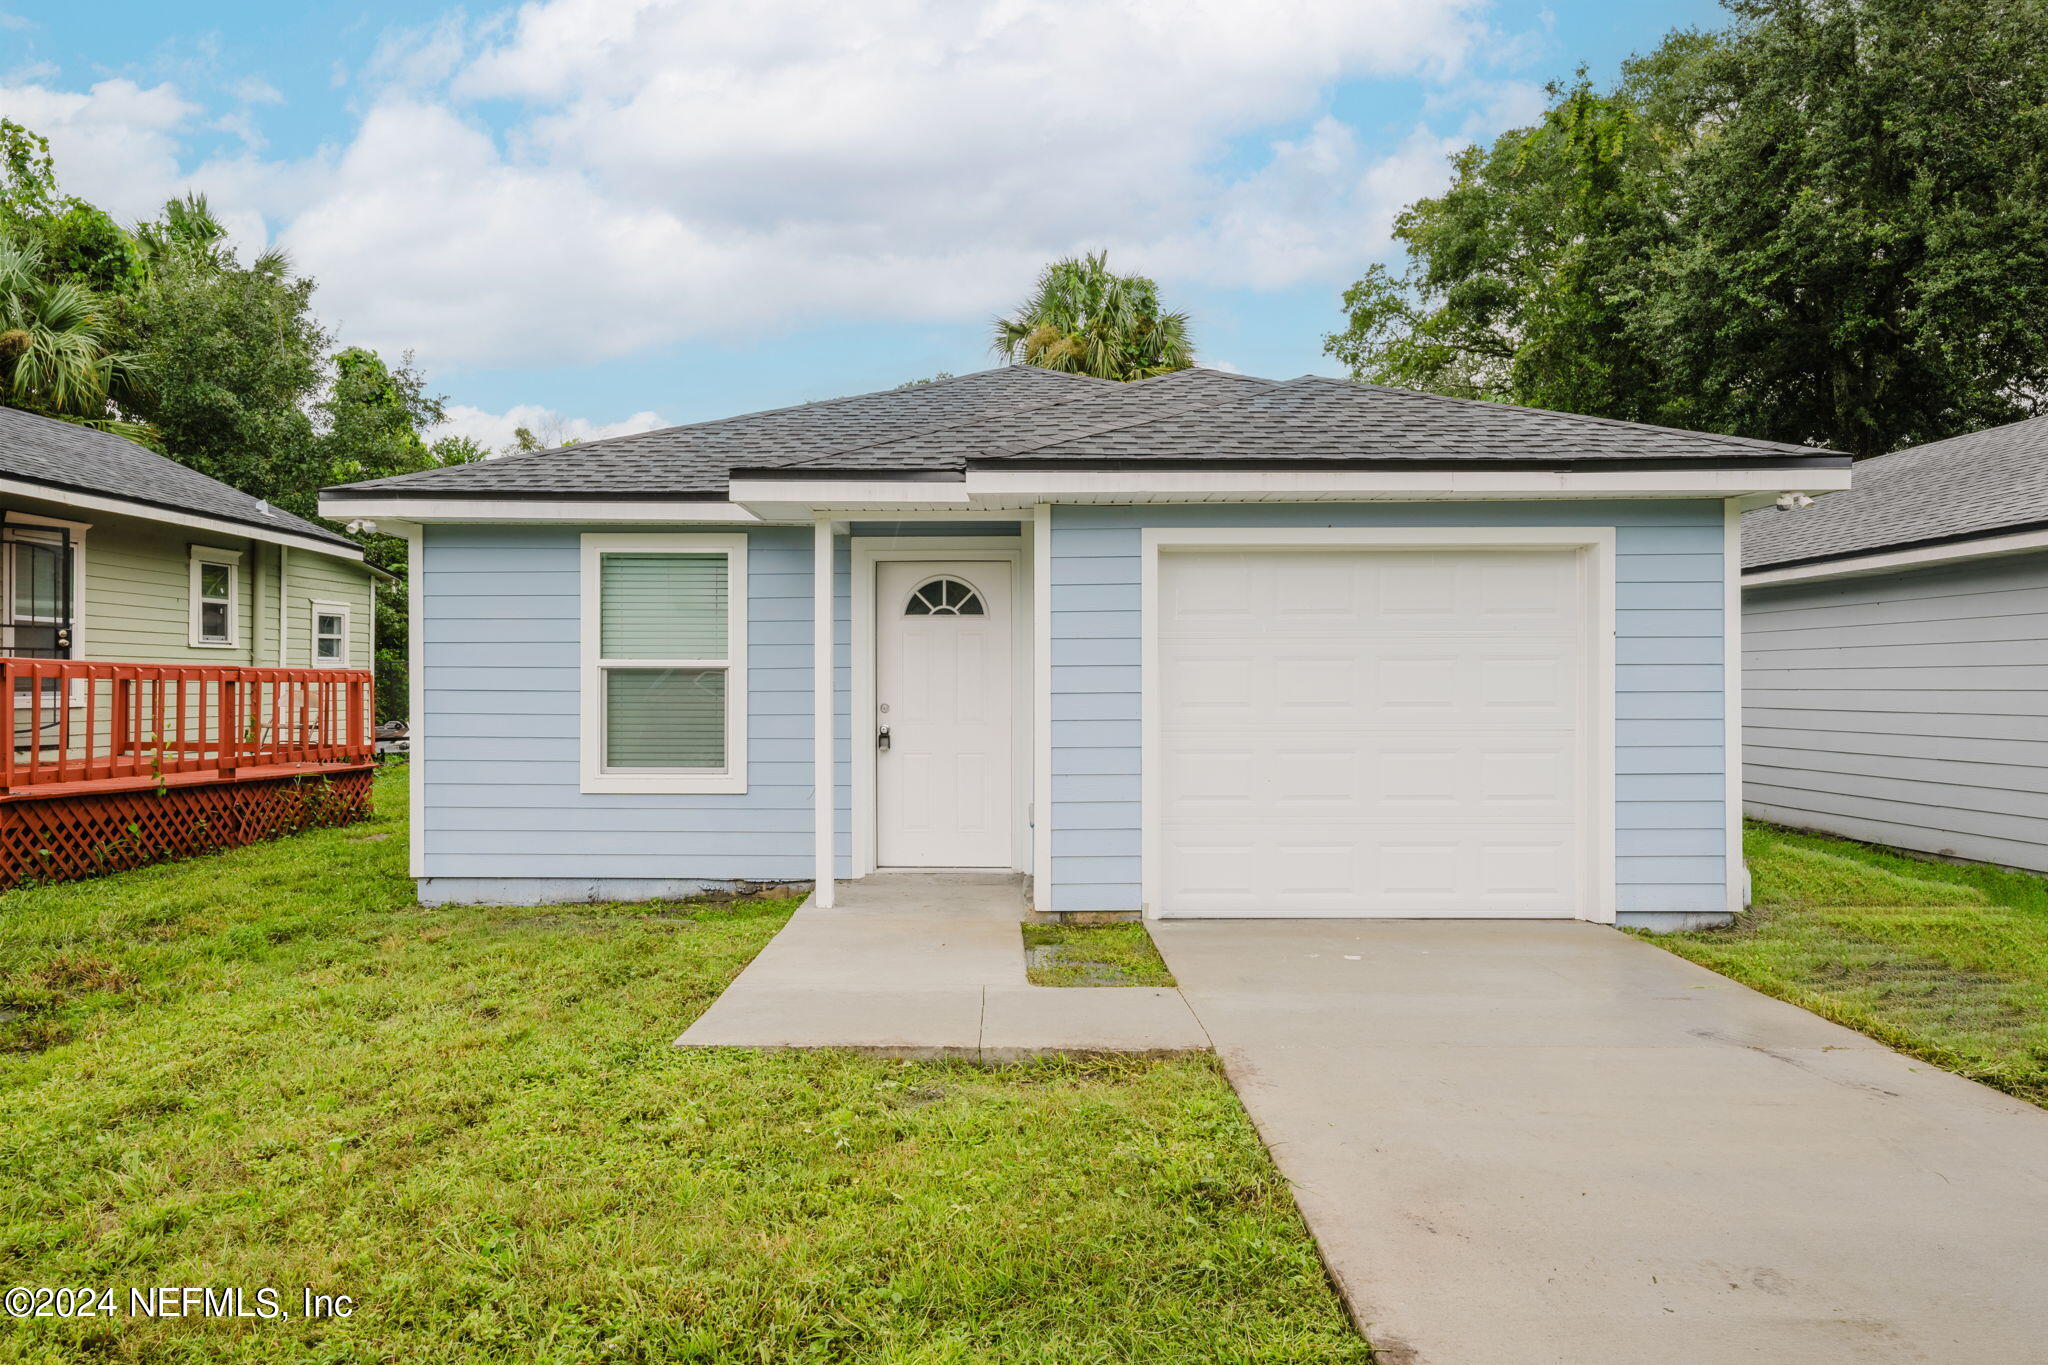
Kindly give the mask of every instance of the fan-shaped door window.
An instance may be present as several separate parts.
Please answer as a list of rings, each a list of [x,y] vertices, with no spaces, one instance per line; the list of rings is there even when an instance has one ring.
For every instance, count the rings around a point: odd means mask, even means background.
[[[983,601],[978,591],[964,581],[942,576],[923,583],[911,594],[904,611],[905,616],[954,615],[959,616],[980,616],[986,614]]]

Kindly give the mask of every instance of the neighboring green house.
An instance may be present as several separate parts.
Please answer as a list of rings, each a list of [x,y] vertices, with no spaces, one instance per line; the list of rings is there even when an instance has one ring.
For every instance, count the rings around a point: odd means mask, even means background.
[[[373,570],[354,542],[114,435],[0,407],[0,656],[111,662],[369,669],[373,664]]]

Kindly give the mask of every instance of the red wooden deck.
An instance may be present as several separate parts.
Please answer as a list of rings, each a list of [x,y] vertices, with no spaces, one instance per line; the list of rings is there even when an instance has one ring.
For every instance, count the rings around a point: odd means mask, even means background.
[[[344,823],[366,813],[374,763],[372,674],[362,670],[99,663],[0,658],[0,867],[0,886],[88,875],[240,844],[311,825]]]

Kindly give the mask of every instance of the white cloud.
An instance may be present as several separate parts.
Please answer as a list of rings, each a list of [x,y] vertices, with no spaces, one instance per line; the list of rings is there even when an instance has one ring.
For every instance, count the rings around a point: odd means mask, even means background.
[[[655,429],[668,424],[654,411],[642,411],[615,422],[595,423],[583,418],[566,417],[557,411],[538,405],[517,405],[500,414],[465,405],[449,405],[444,422],[429,433],[429,440],[449,436],[468,436],[496,453],[513,445],[517,428],[525,428],[547,445],[558,445],[570,440],[585,441]]]
[[[101,81],[83,93],[57,90],[31,80],[0,86],[0,112],[49,139],[63,186],[124,219],[153,214],[169,196],[182,191],[187,182],[180,161],[182,138],[204,112],[166,83],[144,88],[125,78]]]
[[[866,0],[762,0],[740,8],[647,0],[530,0],[512,15],[472,26],[458,14],[387,35],[358,85],[360,120],[348,142],[293,161],[265,157],[246,113],[263,92],[241,88],[242,113],[221,115],[244,147],[190,173],[246,244],[274,235],[322,285],[319,306],[351,342],[418,354],[424,366],[586,364],[687,339],[757,336],[776,328],[844,320],[976,321],[1015,300],[1050,255],[1107,245],[1115,264],[1179,283],[1272,289],[1347,278],[1382,249],[1393,212],[1444,181],[1444,154],[1462,141],[1419,127],[1390,141],[1327,115],[1328,91],[1339,82],[1400,77],[1469,107],[1513,98],[1485,76],[1484,0]],[[196,114],[171,91],[106,81],[78,100],[60,145],[67,181],[123,212],[145,210],[188,179],[177,174],[175,141]]]
[[[230,92],[235,99],[247,104],[263,104],[268,105],[283,104],[284,95],[266,80],[252,76],[246,76],[234,82],[230,87]]]
[[[479,37],[446,21],[387,42],[372,70],[386,83],[314,196],[277,213],[284,240],[325,284],[322,301],[368,342],[445,362],[511,364],[596,360],[670,342],[849,317],[951,321],[1009,303],[1049,255],[1107,244],[1119,264],[1185,280],[1272,288],[1345,273],[1399,206],[1380,196],[1410,182],[1411,146],[1374,154],[1347,125],[1314,115],[1339,79],[1398,75],[1460,81],[1481,38],[1477,0],[1274,0],[1268,5],[920,0],[774,0],[740,9],[627,0],[541,0]],[[1210,168],[1232,141],[1310,120],[1307,132],[1270,138],[1266,163],[1233,176]],[[522,120],[500,135],[468,119],[466,100],[518,101]]]

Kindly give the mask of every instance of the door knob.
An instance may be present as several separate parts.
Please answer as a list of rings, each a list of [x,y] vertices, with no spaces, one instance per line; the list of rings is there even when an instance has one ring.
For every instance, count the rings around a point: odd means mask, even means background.
[[[885,725],[879,728],[877,736],[878,749],[883,752],[889,751],[891,747],[891,732],[889,727]]]

